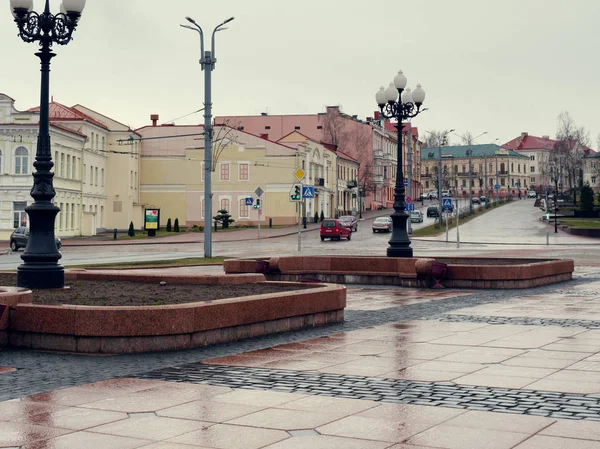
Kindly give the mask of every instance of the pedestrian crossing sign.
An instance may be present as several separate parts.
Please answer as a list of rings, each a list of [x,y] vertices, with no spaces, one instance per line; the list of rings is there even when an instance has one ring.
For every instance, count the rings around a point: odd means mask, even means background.
[[[310,186],[303,186],[303,191],[302,196],[305,200],[306,198],[310,199],[314,198],[314,187]]]
[[[442,209],[445,210],[451,210],[452,208],[452,199],[450,198],[443,198],[442,201]]]

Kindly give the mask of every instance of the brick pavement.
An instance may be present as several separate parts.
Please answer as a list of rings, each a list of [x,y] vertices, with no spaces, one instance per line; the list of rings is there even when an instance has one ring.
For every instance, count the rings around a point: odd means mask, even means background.
[[[0,375],[0,399],[12,399],[0,404],[0,447],[43,448],[130,448],[171,449],[200,448],[258,448],[281,449],[306,448],[374,448],[407,449],[434,448],[600,449],[600,331],[595,327],[600,320],[600,278],[595,270],[577,270],[574,281],[525,291],[467,291],[419,292],[411,289],[362,287],[350,288],[346,323],[317,330],[303,331],[192,351],[112,357],[93,357],[17,351],[0,352],[0,365],[19,369]]]

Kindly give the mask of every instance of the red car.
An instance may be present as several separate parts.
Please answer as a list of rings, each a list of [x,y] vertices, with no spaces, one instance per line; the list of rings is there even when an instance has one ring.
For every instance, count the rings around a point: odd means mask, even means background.
[[[321,222],[320,234],[321,242],[328,238],[332,240],[341,240],[342,237],[348,239],[346,240],[351,240],[352,229],[348,227],[339,220],[335,219],[326,219]]]

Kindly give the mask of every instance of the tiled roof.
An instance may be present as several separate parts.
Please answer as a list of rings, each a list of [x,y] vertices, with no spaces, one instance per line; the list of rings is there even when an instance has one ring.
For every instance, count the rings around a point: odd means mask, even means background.
[[[51,102],[49,105],[49,116],[51,121],[86,121],[102,128],[108,130],[108,127],[99,121],[76,109],[68,107],[56,102]],[[39,112],[39,106],[27,110],[27,112]]]
[[[525,150],[548,150],[553,149],[557,141],[546,137],[539,137],[527,135],[522,135],[504,144],[503,147],[509,149],[518,151]]]
[[[472,150],[472,157],[495,156],[498,151],[508,150],[508,156],[511,157],[527,158],[528,157],[515,151],[507,149],[495,144],[482,144],[477,145],[445,146],[441,147],[442,157],[463,158],[467,158],[467,150]],[[429,160],[429,153],[433,153],[433,159],[438,156],[440,147],[433,147],[429,148],[423,148],[421,152],[421,160]]]
[[[337,155],[343,159],[350,160],[350,161],[358,163],[359,161],[346,153],[342,152],[341,150],[337,150],[336,153]]]

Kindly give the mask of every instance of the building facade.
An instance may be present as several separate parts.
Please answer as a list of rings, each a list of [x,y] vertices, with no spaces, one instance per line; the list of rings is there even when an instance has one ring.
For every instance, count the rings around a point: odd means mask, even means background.
[[[80,105],[69,107],[52,101],[49,108],[51,149],[54,165],[54,187],[56,192],[54,203],[61,209],[55,220],[55,231],[58,236],[68,237],[94,234],[105,229],[126,229],[132,220],[139,227],[142,222],[142,206],[133,204],[138,202],[137,188],[128,184],[129,178],[122,175],[123,166],[138,175],[139,169],[135,168],[140,161],[130,154],[124,155],[110,149],[116,147],[118,138],[130,138],[134,133],[129,128]],[[7,95],[0,94],[0,207],[0,240],[7,240],[15,227],[28,224],[25,207],[33,203],[30,193],[33,182],[32,171],[36,153],[39,122],[39,107],[19,112],[14,106],[15,101]],[[121,209],[126,212],[120,220],[109,211],[109,191],[119,196],[129,194],[130,198]]]
[[[311,217],[316,212],[328,215],[333,214],[336,154],[320,144],[300,135],[290,135],[278,143],[264,136],[257,136],[242,130],[226,126],[215,126],[214,133],[212,185],[212,208],[214,217],[218,210],[227,210],[237,224],[289,225],[298,223],[298,212],[296,203],[290,201],[290,191],[293,183],[298,182],[294,174],[300,167],[306,174],[305,184],[309,183],[315,187],[315,197],[307,200],[307,208],[299,213]],[[161,221],[178,218],[181,226],[204,225],[207,218],[204,213],[204,152],[203,125],[160,125],[154,124],[136,130],[142,136],[141,155],[141,201],[151,206],[161,208]],[[251,197],[256,204],[258,187],[262,190],[260,211],[247,204],[246,199]]]
[[[529,157],[494,144],[478,145],[450,146],[423,149],[421,159],[422,163],[421,172],[421,177],[425,192],[438,190],[439,178],[441,172],[442,184],[441,190],[451,190],[453,195],[467,197],[469,193],[469,178],[472,182],[470,187],[473,196],[497,196],[504,197],[509,195],[516,196],[525,194],[530,187],[529,181]]]

